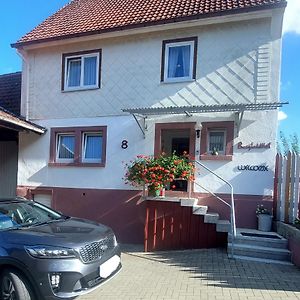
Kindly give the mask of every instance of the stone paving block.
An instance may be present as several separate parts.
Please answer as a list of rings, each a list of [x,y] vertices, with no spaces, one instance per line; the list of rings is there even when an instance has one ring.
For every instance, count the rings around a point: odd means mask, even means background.
[[[122,259],[123,269],[115,278],[91,293],[77,298],[79,300],[96,300],[100,299],[131,300],[187,300],[269,300],[300,300],[300,270],[292,266],[274,265],[252,262],[229,260],[226,253],[223,249],[192,250],[186,251],[171,251],[151,253],[136,252],[133,247],[128,251],[123,251]]]

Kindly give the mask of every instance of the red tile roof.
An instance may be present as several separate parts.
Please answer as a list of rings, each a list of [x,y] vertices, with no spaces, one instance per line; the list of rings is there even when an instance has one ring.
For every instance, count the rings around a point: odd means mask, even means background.
[[[182,21],[202,18],[227,14],[240,13],[263,9],[282,7],[286,6],[286,0],[74,0],[48,18],[12,46],[17,47],[27,44],[63,39],[79,36],[88,35],[127,29]]]

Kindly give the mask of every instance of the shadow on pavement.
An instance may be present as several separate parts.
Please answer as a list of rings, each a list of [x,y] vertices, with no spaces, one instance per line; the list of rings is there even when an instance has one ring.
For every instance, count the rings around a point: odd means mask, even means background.
[[[300,292],[300,269],[294,266],[287,265],[271,264],[249,261],[245,261],[229,259],[225,249],[207,249],[195,250],[173,251],[164,251],[149,253],[143,253],[143,245],[123,245],[121,248],[124,253],[141,258],[179,267],[181,272],[189,272],[191,278],[198,279],[203,284],[214,287],[229,288],[237,288],[281,291],[287,291]]]

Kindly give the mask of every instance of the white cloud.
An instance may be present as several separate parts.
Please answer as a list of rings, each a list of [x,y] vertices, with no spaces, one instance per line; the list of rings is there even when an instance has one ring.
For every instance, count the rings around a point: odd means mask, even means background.
[[[287,119],[288,115],[287,117],[287,114],[282,111],[279,111],[278,114],[278,121],[281,121]]]
[[[288,82],[281,82],[281,88],[280,86],[281,90],[281,91],[285,91],[289,90],[292,86],[292,85],[291,81],[286,81]]]
[[[287,0],[287,5],[284,16],[283,27],[283,31],[284,33],[289,32],[293,32],[299,34],[300,34],[300,0]]]

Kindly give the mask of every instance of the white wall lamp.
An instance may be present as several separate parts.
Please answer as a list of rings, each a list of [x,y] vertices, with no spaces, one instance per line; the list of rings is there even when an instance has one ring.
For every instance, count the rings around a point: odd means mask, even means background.
[[[202,124],[200,123],[196,123],[195,127],[196,135],[197,138],[200,138],[200,133],[202,129]]]

